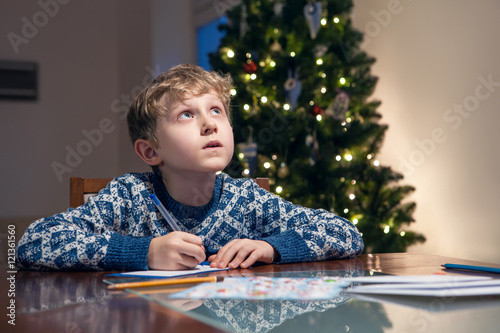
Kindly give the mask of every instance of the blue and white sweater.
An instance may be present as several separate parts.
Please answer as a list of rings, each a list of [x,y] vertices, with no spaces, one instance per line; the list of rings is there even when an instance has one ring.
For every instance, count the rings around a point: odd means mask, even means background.
[[[33,222],[19,241],[16,253],[18,266],[25,269],[94,270],[148,270],[147,257],[151,239],[171,232],[169,225],[156,208],[150,196],[153,191],[178,223],[180,230],[201,236],[208,258],[231,240],[245,238],[263,240],[271,244],[280,255],[279,263],[302,262],[355,257],[363,251],[363,243],[360,233],[350,221],[321,209],[315,210],[295,205],[261,188],[251,179],[234,179],[224,174],[217,175],[212,199],[205,206],[191,207],[180,204],[169,196],[160,176],[152,173],[130,173],[116,178],[85,204],[75,209],[71,208],[65,212]]]

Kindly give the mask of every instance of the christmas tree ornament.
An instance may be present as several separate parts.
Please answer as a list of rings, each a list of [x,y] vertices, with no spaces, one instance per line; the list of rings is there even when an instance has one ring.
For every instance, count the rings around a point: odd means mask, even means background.
[[[245,4],[242,4],[241,11],[240,31],[240,39],[241,39],[245,36],[249,29],[249,27],[247,21],[247,10]]]
[[[315,104],[312,109],[311,111],[314,116],[321,115],[323,115],[324,112],[322,108],[317,104]]]
[[[250,176],[254,176],[253,175],[255,171],[257,160],[257,144],[254,142],[252,142],[251,136],[248,141],[244,143],[240,143],[236,145],[240,151],[243,155],[244,157],[245,165],[248,166]]]
[[[344,90],[337,89],[337,94],[334,99],[334,100],[325,112],[325,116],[329,116],[339,121],[346,121],[345,115],[349,108],[350,100],[350,96]]]
[[[280,1],[275,1],[273,5],[273,11],[276,16],[281,16],[282,14],[283,8],[285,5],[286,4]]]
[[[321,58],[327,52],[328,48],[326,45],[320,44],[322,45],[317,45],[314,49],[314,51],[316,58]]]
[[[285,162],[282,162],[278,168],[277,171],[277,176],[282,179],[286,178],[289,174],[290,172],[288,167]]]
[[[309,162],[311,166],[315,165],[318,159],[319,155],[319,146],[318,142],[316,138],[316,132],[314,132],[314,135],[309,134],[307,135],[305,140],[306,144],[311,150],[311,157],[309,158]]]
[[[286,91],[287,99],[290,105],[292,111],[293,110],[294,110],[297,104],[298,99],[302,91],[302,84],[300,80],[298,78],[298,74],[297,70],[293,71],[289,69],[288,72],[288,78],[285,83],[284,86]]]
[[[258,68],[254,61],[249,60],[243,65],[245,73],[250,74],[256,73]]]
[[[282,47],[280,43],[279,43],[277,39],[275,39],[273,43],[272,43],[270,47],[270,51],[274,53],[278,53],[282,51]]]
[[[304,6],[304,15],[309,28],[310,34],[311,39],[315,39],[317,35],[319,28],[321,19],[322,7],[321,2],[310,2]]]

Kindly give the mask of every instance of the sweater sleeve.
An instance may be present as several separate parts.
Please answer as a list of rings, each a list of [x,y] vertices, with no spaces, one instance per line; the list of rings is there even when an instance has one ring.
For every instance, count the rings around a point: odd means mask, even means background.
[[[17,264],[20,268],[38,270],[142,270],[147,269],[147,256],[152,235],[146,231],[138,232],[133,232],[134,215],[141,216],[148,215],[141,211],[141,205],[132,206],[133,202],[142,201],[138,197],[142,193],[132,194],[128,187],[117,181],[112,181],[107,187],[85,204],[75,209],[71,208],[65,212],[35,221],[29,226],[17,245]]]
[[[280,255],[279,262],[284,263],[325,260],[330,259],[353,258],[359,255],[363,251],[364,245],[361,235],[355,226],[348,220],[322,209],[312,209],[293,204],[279,197],[260,188],[256,184],[254,190],[256,209],[256,218],[260,224],[261,239],[272,245]]]

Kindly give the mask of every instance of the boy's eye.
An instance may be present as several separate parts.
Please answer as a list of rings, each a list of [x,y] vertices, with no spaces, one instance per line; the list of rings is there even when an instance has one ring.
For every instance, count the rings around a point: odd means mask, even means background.
[[[218,114],[222,114],[223,112],[218,108],[214,108],[210,111],[213,113]]]
[[[183,112],[179,114],[179,119],[187,119],[192,118],[192,114],[188,112]]]

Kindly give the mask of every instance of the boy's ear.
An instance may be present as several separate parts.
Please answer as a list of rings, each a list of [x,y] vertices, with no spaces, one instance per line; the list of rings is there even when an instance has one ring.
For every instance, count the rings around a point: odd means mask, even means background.
[[[139,155],[143,161],[147,163],[148,165],[153,166],[160,164],[162,161],[150,141],[143,139],[137,139],[134,144],[134,148],[137,155]]]

